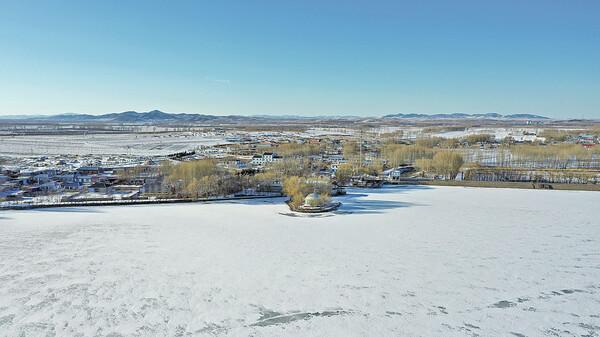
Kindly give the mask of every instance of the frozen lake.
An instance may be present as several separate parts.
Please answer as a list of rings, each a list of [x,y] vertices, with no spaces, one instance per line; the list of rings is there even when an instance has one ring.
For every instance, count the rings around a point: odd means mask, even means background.
[[[282,199],[225,203],[61,209],[0,212],[0,336],[398,336],[599,336],[600,324],[600,193],[592,192],[426,187],[410,187],[390,189],[349,191],[339,212],[315,217],[291,216]]]

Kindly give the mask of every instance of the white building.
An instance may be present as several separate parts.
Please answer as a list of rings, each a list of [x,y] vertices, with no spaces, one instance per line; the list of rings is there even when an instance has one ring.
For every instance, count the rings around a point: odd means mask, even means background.
[[[401,178],[402,174],[414,170],[413,167],[407,166],[402,166],[383,171],[383,175],[385,179],[389,181],[398,180]]]
[[[267,152],[260,155],[257,154],[252,157],[251,164],[257,166],[262,166],[262,165],[277,161],[281,159],[277,154],[269,152]]]

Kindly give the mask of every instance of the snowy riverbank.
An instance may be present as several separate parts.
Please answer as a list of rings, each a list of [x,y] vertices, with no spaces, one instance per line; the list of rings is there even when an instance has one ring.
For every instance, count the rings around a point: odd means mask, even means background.
[[[599,192],[592,192],[409,186],[374,190],[349,190],[337,212],[318,215],[286,216],[290,209],[280,200],[253,200],[209,203],[94,207],[33,210],[0,213],[0,336],[214,336],[544,336],[594,335],[600,333],[600,252]]]

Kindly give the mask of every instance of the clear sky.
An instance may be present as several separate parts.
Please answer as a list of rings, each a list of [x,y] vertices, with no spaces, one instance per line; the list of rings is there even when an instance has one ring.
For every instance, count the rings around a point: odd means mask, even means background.
[[[0,0],[0,114],[99,113],[158,109],[169,112],[192,112],[212,114],[379,115],[391,113],[440,113],[461,112],[538,113],[553,117],[600,118],[600,0],[401,1],[355,0],[349,1],[306,0],[118,1]]]

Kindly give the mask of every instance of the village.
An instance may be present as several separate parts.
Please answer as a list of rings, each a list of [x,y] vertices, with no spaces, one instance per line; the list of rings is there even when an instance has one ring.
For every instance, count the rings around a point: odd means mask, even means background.
[[[593,189],[600,185],[600,150],[598,132],[591,130],[574,131],[527,129],[512,130],[498,129],[432,128],[428,129],[394,128],[314,128],[300,132],[268,130],[256,131],[211,129],[203,131],[205,135],[222,137],[214,144],[187,142],[183,151],[157,155],[145,153],[103,154],[85,153],[73,154],[57,153],[29,156],[25,155],[0,157],[0,208],[20,208],[64,205],[166,202],[239,198],[289,196],[292,209],[309,202],[304,199],[312,194],[312,203],[329,203],[331,196],[342,194],[345,186],[378,188],[385,184],[486,184],[512,183],[527,187],[552,188],[557,184],[576,189]],[[296,188],[286,187],[286,181],[294,176]],[[167,136],[177,139],[190,132],[178,132]]]

